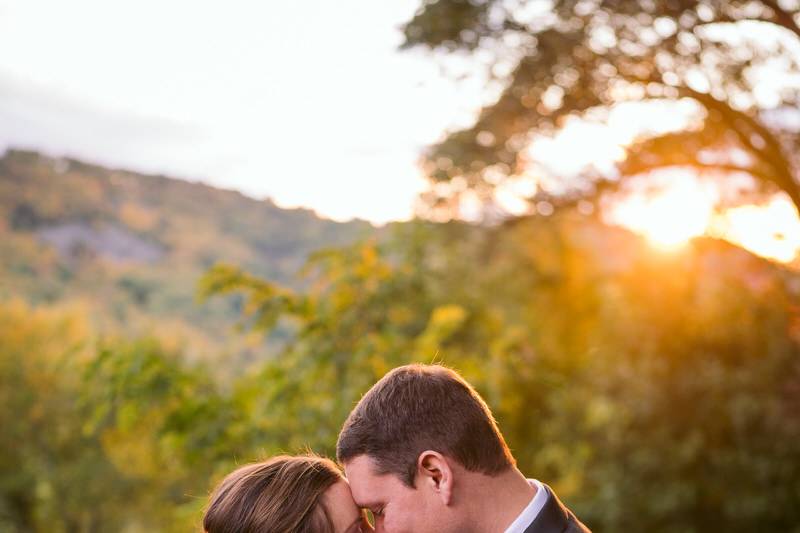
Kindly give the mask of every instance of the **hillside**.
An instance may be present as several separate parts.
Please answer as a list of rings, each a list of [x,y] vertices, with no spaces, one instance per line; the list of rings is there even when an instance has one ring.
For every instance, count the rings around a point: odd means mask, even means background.
[[[238,314],[235,301],[199,304],[195,297],[197,279],[217,260],[237,264],[256,274],[291,286],[299,283],[294,276],[312,250],[341,245],[376,231],[366,222],[339,223],[319,218],[308,209],[283,210],[268,201],[257,201],[242,194],[160,176],[152,176],[101,167],[69,159],[55,159],[33,152],[9,150],[0,160],[0,299],[20,297],[34,304],[80,305],[91,316],[93,324],[102,332],[167,333],[195,354],[220,350],[240,352],[242,340],[230,332]]]
[[[194,357],[227,356],[236,360],[260,358],[267,352],[261,337],[243,335],[234,328],[240,317],[241,298],[220,298],[202,303],[196,299],[197,280],[217,261],[235,264],[249,272],[278,283],[299,288],[301,281],[295,276],[310,253],[321,248],[336,247],[380,232],[365,222],[338,223],[320,218],[306,209],[287,210],[234,192],[174,179],[105,168],[69,159],[55,159],[34,152],[9,151],[0,160],[0,301],[19,297],[35,305],[77,306],[99,333],[155,334]],[[564,245],[594,269],[592,277],[624,276],[640,270],[643,264],[687,261],[710,272],[711,282],[722,272],[733,268],[737,282],[756,290],[765,283],[786,283],[791,292],[796,292],[796,273],[722,241],[698,238],[686,253],[671,260],[648,247],[642,239],[623,229],[606,226],[595,219],[565,213],[561,216],[530,219],[514,232],[519,254],[529,255],[552,276],[560,276],[565,266]],[[472,240],[495,242],[493,229],[461,226],[465,233],[442,247],[463,246]],[[267,342],[279,341],[280,333]]]

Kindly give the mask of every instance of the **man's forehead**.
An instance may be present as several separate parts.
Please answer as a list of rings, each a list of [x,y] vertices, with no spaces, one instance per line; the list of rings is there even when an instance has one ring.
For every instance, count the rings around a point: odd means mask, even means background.
[[[356,477],[360,480],[365,480],[374,478],[378,476],[376,465],[373,459],[366,455],[360,455],[347,461],[343,465],[348,479],[352,476]]]
[[[354,499],[359,503],[363,500],[374,499],[380,495],[382,487],[390,481],[390,476],[377,474],[376,463],[369,457],[365,455],[360,455],[344,463],[345,474],[350,484]]]

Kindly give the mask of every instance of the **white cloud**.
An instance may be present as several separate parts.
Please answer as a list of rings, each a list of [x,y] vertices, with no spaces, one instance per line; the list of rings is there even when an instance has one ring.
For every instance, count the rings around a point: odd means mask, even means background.
[[[420,148],[436,139],[445,128],[470,115],[481,97],[479,82],[466,89],[442,78],[431,58],[395,50],[401,38],[397,28],[418,7],[418,0],[383,2],[363,0],[291,2],[211,1],[0,0],[0,79],[0,145],[25,146],[149,172],[161,172],[238,189],[255,196],[270,196],[282,206],[304,205],[339,220],[357,216],[378,222],[407,217],[422,183],[415,165]]]

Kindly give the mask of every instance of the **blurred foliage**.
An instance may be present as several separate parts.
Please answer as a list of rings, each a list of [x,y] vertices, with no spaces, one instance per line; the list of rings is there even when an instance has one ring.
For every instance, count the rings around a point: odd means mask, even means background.
[[[0,304],[0,468],[0,532],[197,531],[209,484],[241,461],[280,451],[280,440],[265,430],[262,392],[258,377],[240,376],[234,387],[221,387],[211,367],[188,364],[182,353],[172,351],[153,339],[96,338],[89,330],[80,309],[33,309],[19,299]]]
[[[424,161],[433,186],[426,197],[432,213],[452,211],[466,191],[492,205],[494,190],[519,176],[534,176],[540,188],[527,199],[570,204],[620,186],[619,176],[633,176],[668,167],[689,167],[693,172],[724,176],[747,173],[761,192],[783,191],[800,207],[796,154],[800,143],[796,117],[800,96],[797,83],[800,5],[797,1],[753,0],[424,0],[415,15],[404,24],[405,48],[420,47],[456,57],[470,56],[499,89],[497,98],[486,104],[472,126],[452,132],[428,150]],[[690,98],[699,108],[694,121],[689,119],[684,130],[662,134],[644,131],[627,153],[615,173],[602,172],[591,166],[577,176],[555,175],[526,152],[533,137],[555,133],[570,117],[600,116],[619,102],[671,102]],[[736,189],[736,182],[728,181],[726,187]]]
[[[311,288],[301,293],[287,293],[226,266],[210,271],[204,283],[223,292],[242,291],[254,326],[270,328],[280,311],[296,325],[295,337],[268,370],[283,383],[281,410],[273,414],[287,420],[292,434],[323,450],[330,450],[339,426],[356,399],[390,367],[412,361],[440,361],[458,368],[488,399],[523,471],[549,482],[595,531],[800,531],[800,360],[797,276],[720,241],[702,240],[677,255],[657,255],[632,236],[566,212],[553,218],[491,229],[413,224],[403,227],[390,244],[370,243],[317,255],[307,268]]]
[[[311,252],[323,246],[346,244],[375,230],[366,222],[337,223],[319,218],[310,211],[281,209],[272,204],[200,184],[100,167],[69,159],[54,159],[32,152],[9,150],[0,160],[0,300],[14,295],[34,304],[60,304],[79,301],[91,317],[92,327],[102,331],[167,337],[193,357],[213,357],[224,351],[240,359],[242,364],[265,357],[264,343],[229,334],[239,312],[236,302],[215,302],[199,307],[194,297],[197,280],[212,264],[223,259],[237,263],[258,275],[297,287],[299,283],[295,275]]]
[[[230,361],[190,362],[177,350],[151,338],[97,337],[79,316],[82,310],[33,307],[14,299],[0,305],[0,531],[196,531],[209,487],[237,464],[280,452],[298,452],[307,447],[332,455],[339,427],[360,395],[390,368],[409,362],[442,362],[460,370],[489,401],[523,472],[548,482],[596,532],[800,531],[800,275],[720,241],[699,239],[680,252],[658,254],[633,235],[563,209],[553,216],[486,228],[457,224],[412,223],[396,227],[391,238],[316,252],[303,270],[303,289],[286,287],[230,265],[215,265],[198,287],[202,297],[240,298],[243,326],[263,334],[279,327],[291,333],[273,357],[222,381]]]

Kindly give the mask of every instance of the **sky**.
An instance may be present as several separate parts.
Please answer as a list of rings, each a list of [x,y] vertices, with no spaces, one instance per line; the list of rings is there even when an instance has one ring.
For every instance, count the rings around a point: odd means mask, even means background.
[[[0,0],[0,119],[0,153],[9,147],[38,150],[55,157],[67,156],[103,165],[197,181],[271,200],[281,207],[305,207],[333,220],[365,219],[377,224],[411,218],[418,193],[426,187],[417,162],[423,150],[447,132],[470,124],[481,106],[496,96],[498,86],[488,88],[479,63],[457,58],[438,59],[421,50],[399,52],[401,24],[412,17],[421,0],[362,0],[281,2],[185,0]],[[694,181],[678,176],[660,193],[618,201],[607,220],[641,233],[662,247],[673,248],[701,234],[719,235],[762,255],[788,262],[800,255],[800,220],[785,198],[718,217],[713,211],[715,196]],[[568,124],[555,138],[538,138],[530,147],[532,158],[558,175],[571,175],[588,163],[610,170],[639,129],[666,131],[679,128],[691,111],[682,101],[670,106],[617,105],[605,126],[583,121]],[[497,191],[497,199],[509,212],[525,212],[530,206],[519,199],[532,185],[523,179]],[[772,72],[759,86],[767,99],[775,90]],[[442,72],[442,62],[469,75],[463,80]]]
[[[423,51],[399,52],[400,26],[418,8],[419,0],[379,2],[372,0],[265,2],[238,0],[224,1],[0,0],[0,117],[0,152],[9,147],[39,150],[54,157],[67,156],[134,171],[158,173],[240,191],[257,198],[269,198],[282,207],[309,207],[323,216],[339,220],[360,218],[379,223],[411,217],[416,194],[425,186],[417,164],[421,151],[448,129],[469,123],[484,96],[479,80],[458,83],[442,74],[438,63]]]

